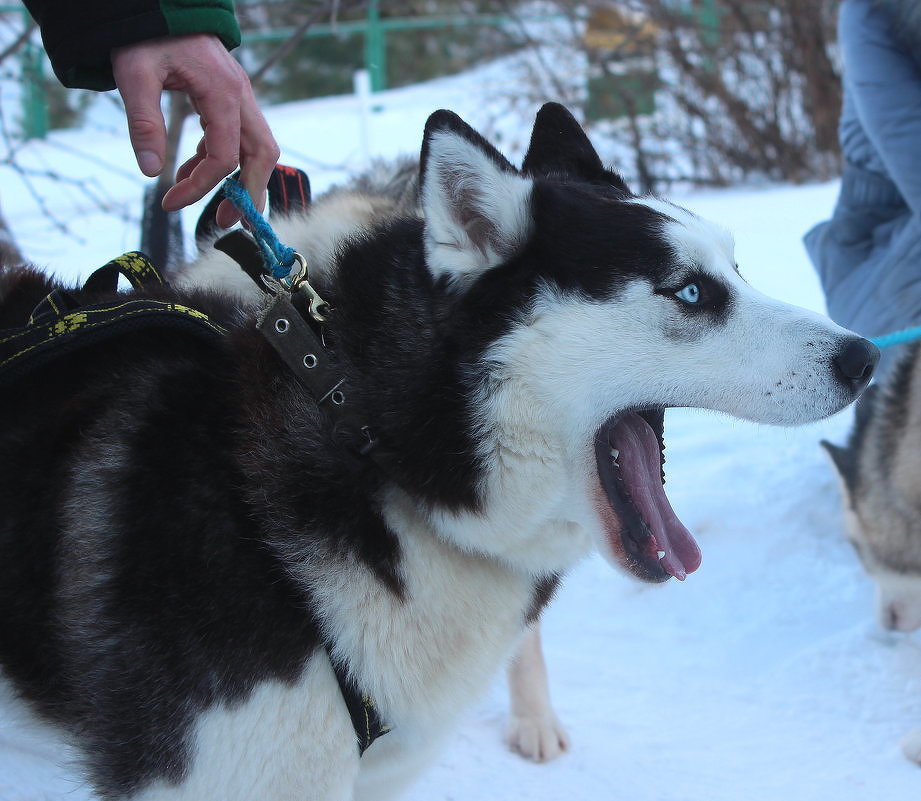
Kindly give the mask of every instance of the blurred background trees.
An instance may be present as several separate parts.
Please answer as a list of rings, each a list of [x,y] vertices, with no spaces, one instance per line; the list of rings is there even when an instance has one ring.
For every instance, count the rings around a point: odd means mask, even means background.
[[[589,119],[618,121],[622,137],[631,144],[638,174],[648,186],[677,177],[676,169],[686,168],[690,180],[724,185],[752,175],[793,182],[829,178],[840,169],[837,128],[841,104],[840,74],[835,35],[836,0],[694,0],[634,0],[628,3],[592,2],[586,6],[587,18],[584,43],[591,63],[586,110]]]
[[[832,177],[839,169],[837,126],[841,97],[835,31],[836,0],[559,0],[460,0],[237,0],[237,11],[245,37],[240,56],[265,104],[352,92],[355,70],[370,68],[373,88],[392,88],[457,72],[487,61],[518,58],[530,75],[528,96],[508,97],[509,104],[532,108],[547,98],[563,101],[588,123],[602,150],[643,189],[665,189],[676,181],[718,186],[752,178],[797,182]],[[42,62],[40,42],[20,4],[0,6],[0,80],[19,87],[18,93],[3,92],[0,118],[9,153],[15,153],[17,142],[55,127],[79,126],[92,95],[62,89]]]

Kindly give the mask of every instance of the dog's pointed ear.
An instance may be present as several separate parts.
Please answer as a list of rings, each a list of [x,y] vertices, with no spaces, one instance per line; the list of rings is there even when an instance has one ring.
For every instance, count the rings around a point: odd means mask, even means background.
[[[550,102],[543,105],[537,114],[532,132],[530,143],[522,165],[522,172],[527,175],[558,175],[571,176],[588,182],[604,182],[629,196],[633,195],[621,177],[605,167],[582,127],[570,112],[562,105]]]
[[[842,447],[823,439],[819,444],[829,455],[834,466],[837,471],[842,477],[852,471],[853,461],[850,451]]]
[[[451,111],[440,110],[432,114],[426,124],[421,157],[421,200],[425,224],[425,246],[429,267],[436,278],[445,278],[455,284],[468,284],[486,271],[506,261],[515,255],[531,230],[531,181],[521,176],[501,154]]]
[[[880,384],[873,383],[867,387],[857,401],[855,405],[854,430],[851,439],[861,436],[868,425],[875,412],[877,404],[882,403]]]
[[[819,443],[828,454],[839,477],[845,501],[848,505],[852,505],[851,500],[857,481],[857,462],[856,455],[852,449],[835,445],[823,439]]]
[[[579,123],[565,107],[557,103],[545,103],[537,113],[528,149],[522,164],[522,171],[528,174],[540,174],[559,173],[575,175],[584,178],[601,174],[604,168],[599,156]]]

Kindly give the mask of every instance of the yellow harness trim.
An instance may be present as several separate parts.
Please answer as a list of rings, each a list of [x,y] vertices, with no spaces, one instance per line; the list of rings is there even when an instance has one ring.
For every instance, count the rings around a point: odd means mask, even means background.
[[[59,348],[61,353],[116,333],[123,327],[136,327],[139,320],[146,324],[181,325],[213,335],[225,335],[227,331],[201,311],[176,302],[146,298],[117,297],[109,301],[79,306],[64,290],[55,290],[45,297],[33,311],[25,327],[0,331],[0,371],[11,370],[13,374],[29,367],[26,362],[31,357],[46,358],[53,354],[39,353]],[[118,275],[124,275],[135,290],[167,286],[160,273],[145,255],[139,252],[131,252],[114,259],[92,274],[85,282],[84,289],[88,291],[108,292],[116,290]]]
[[[125,253],[109,262],[106,267],[112,266],[119,270],[130,282],[135,289],[139,290],[151,284],[165,285],[165,282],[159,272],[146,255],[138,251],[134,251]]]
[[[141,316],[172,314],[179,314],[193,318],[219,335],[227,334],[226,329],[214,322],[204,313],[193,308],[172,302],[149,300],[137,300],[99,306],[66,313],[59,318],[50,322],[37,324],[30,319],[30,324],[26,328],[17,330],[6,336],[0,336],[0,346],[11,344],[15,348],[15,340],[28,340],[28,344],[0,361],[0,369],[57,338],[69,334],[76,334],[116,324]],[[49,297],[49,301],[54,308],[59,309]]]

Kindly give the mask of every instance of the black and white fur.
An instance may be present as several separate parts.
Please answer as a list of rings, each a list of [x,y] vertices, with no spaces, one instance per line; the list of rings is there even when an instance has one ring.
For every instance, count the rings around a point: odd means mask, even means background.
[[[294,246],[308,261],[312,275],[323,275],[335,270],[337,255],[353,238],[402,218],[422,217],[419,187],[419,159],[400,158],[393,160],[377,160],[365,171],[317,196],[304,212],[272,217],[272,223],[282,241]],[[570,738],[551,703],[547,667],[544,657],[538,620],[533,620],[508,664],[509,714],[505,727],[505,741],[513,751],[530,760],[544,762],[557,758],[571,746]],[[263,291],[223,252],[205,241],[197,259],[182,266],[172,279],[183,286],[219,288],[237,295],[242,306],[257,306],[264,297]]]
[[[231,328],[223,340],[212,343],[169,332],[131,332],[35,371],[0,396],[0,664],[23,699],[70,734],[101,797],[150,801],[387,799],[428,761],[454,722],[503,664],[559,575],[595,548],[643,580],[661,581],[681,571],[671,552],[657,563],[654,536],[611,476],[618,476],[598,435],[630,421],[651,432],[665,407],[694,405],[762,422],[793,425],[835,413],[860,394],[876,360],[871,346],[822,317],[763,297],[738,277],[729,234],[671,203],[634,196],[600,161],[578,125],[561,106],[543,108],[521,172],[452,113],[436,112],[426,126],[421,163],[423,221],[411,216],[349,238],[315,279],[332,309],[324,339],[377,428],[386,473],[341,446],[318,406],[258,334],[237,300],[214,292],[181,291],[178,297]],[[323,642],[392,728],[362,757]],[[52,282],[35,271],[0,272],[0,327],[21,324]],[[697,565],[688,540],[681,539],[687,573]]]

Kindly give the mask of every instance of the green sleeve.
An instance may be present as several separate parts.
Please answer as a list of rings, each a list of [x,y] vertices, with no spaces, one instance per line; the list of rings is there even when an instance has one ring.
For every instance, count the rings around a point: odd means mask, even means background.
[[[234,13],[232,0],[105,0],[82,3],[71,0],[24,0],[27,8],[40,27],[43,43],[56,75],[63,85],[74,88],[105,90],[116,88],[111,68],[110,53],[114,48],[150,39],[168,36],[208,33],[218,36],[228,50],[238,46],[242,38]]]

